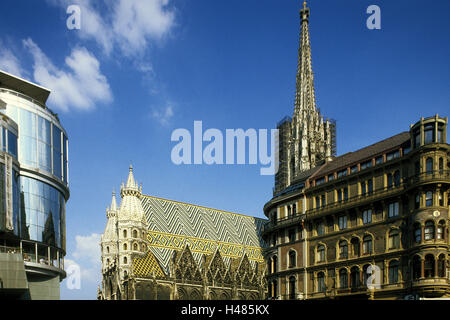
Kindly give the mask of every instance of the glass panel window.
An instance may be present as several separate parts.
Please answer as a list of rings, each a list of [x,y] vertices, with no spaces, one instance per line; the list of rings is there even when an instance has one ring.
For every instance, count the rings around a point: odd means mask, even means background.
[[[416,225],[415,228],[414,235],[415,241],[416,243],[420,243],[421,241],[422,234],[421,230],[421,226],[420,225]]]
[[[347,216],[341,216],[338,219],[338,223],[340,231],[341,230],[343,230],[347,228]]]
[[[348,200],[348,189],[346,186],[343,191],[344,191],[344,201]]]
[[[352,166],[351,169],[351,173],[354,173],[358,171],[358,166],[356,165],[354,166]]]
[[[426,193],[426,206],[428,207],[433,205],[433,192],[429,191],[427,192]]]
[[[371,254],[372,252],[372,237],[370,236],[365,236],[363,239],[363,250],[364,254]]]
[[[426,221],[424,232],[424,239],[426,240],[430,240],[434,239],[434,233],[435,227],[433,222],[432,221],[428,221],[427,223]]]
[[[318,292],[324,292],[326,290],[325,285],[325,277],[323,272],[320,272],[318,275]]]
[[[372,221],[372,210],[370,209],[368,210],[363,211],[363,223],[366,224],[371,223]]]
[[[376,164],[380,164],[383,163],[383,156],[378,156],[380,157],[377,157],[375,161],[376,161]]]
[[[371,179],[370,178],[367,182],[368,190],[368,194],[371,195],[373,191],[373,180]]]
[[[390,284],[394,284],[398,282],[399,266],[399,265],[398,261],[391,261],[389,265],[389,282]]]
[[[340,253],[339,257],[342,259],[344,259],[348,258],[348,245],[347,241],[340,241],[339,246]]]
[[[433,159],[431,158],[427,158],[426,163],[426,172],[429,174],[433,173]]]
[[[389,249],[398,249],[400,246],[400,238],[398,230],[392,230],[389,235]]]
[[[367,161],[363,163],[361,163],[361,170],[362,170],[372,167],[372,160],[368,160],[370,161]]]
[[[364,196],[366,193],[366,184],[365,182],[361,182],[361,194]]]
[[[347,288],[348,286],[348,274],[346,269],[341,269],[339,273],[339,282],[340,288]]]
[[[322,222],[318,224],[317,231],[318,236],[324,235],[325,233],[325,224]]]
[[[389,218],[398,216],[399,214],[399,204],[398,202],[394,202],[394,203],[389,204],[388,209],[388,216]]]
[[[342,170],[337,173],[338,178],[339,178],[343,177],[347,175],[347,169],[343,169],[345,170]]]
[[[317,251],[317,261],[320,262],[324,262],[325,260],[325,247],[323,245],[319,245],[321,246],[318,246]]]
[[[429,125],[425,126],[424,134],[425,136],[425,144],[433,143],[434,141],[434,125]]]
[[[10,131],[6,131],[8,132],[8,153],[10,153],[13,157],[17,158],[18,157],[17,150],[18,152],[17,140],[17,136],[11,132]]]
[[[334,179],[334,174],[330,174],[329,176],[328,174],[328,181],[333,181]]]

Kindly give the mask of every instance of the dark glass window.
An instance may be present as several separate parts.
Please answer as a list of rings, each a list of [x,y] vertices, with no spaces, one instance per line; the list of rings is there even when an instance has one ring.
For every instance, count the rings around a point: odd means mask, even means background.
[[[339,273],[339,284],[340,288],[347,288],[348,286],[348,273],[346,269],[341,269]]]
[[[371,223],[372,221],[372,210],[370,209],[368,210],[363,211],[363,223],[366,224]]]
[[[375,161],[376,161],[376,164],[380,164],[383,163],[383,156],[378,156],[380,157],[377,157]]]
[[[365,236],[363,239],[363,253],[366,254],[371,254],[372,252],[372,237],[370,236]]]
[[[361,192],[363,196],[366,194],[366,184],[365,182],[361,182]]]
[[[399,278],[399,262],[396,260],[389,262],[389,282],[390,284],[394,284],[398,282]]]
[[[426,206],[428,207],[433,205],[433,192],[429,191],[427,192],[426,193]]]
[[[325,292],[326,289],[325,284],[325,274],[322,272],[320,272],[317,277],[318,284],[317,286],[318,292]]]
[[[368,189],[368,194],[371,195],[373,191],[373,181],[374,180],[370,179],[367,181]]]
[[[317,249],[317,261],[320,262],[324,262],[325,260],[325,249],[324,245],[319,245]]]
[[[296,252],[294,251],[290,251],[289,254],[289,267],[295,267],[296,265]]]
[[[434,137],[434,124],[429,124],[424,127],[425,143],[426,144],[432,143],[435,142]]]
[[[341,230],[343,230],[347,228],[347,216],[341,216],[338,219],[338,223],[340,231]]]
[[[388,246],[389,244],[389,249],[396,249],[400,248],[400,235],[398,230],[391,230],[389,234],[389,241]]]
[[[431,221],[427,221],[425,225],[424,234],[424,239],[426,240],[430,240],[434,239],[435,233],[435,227],[434,222]]]
[[[347,241],[343,240],[339,242],[339,248],[340,256],[339,254],[340,259],[347,259],[348,257],[348,245]]]
[[[433,173],[433,159],[431,158],[427,158],[426,163],[426,172],[429,174]]]

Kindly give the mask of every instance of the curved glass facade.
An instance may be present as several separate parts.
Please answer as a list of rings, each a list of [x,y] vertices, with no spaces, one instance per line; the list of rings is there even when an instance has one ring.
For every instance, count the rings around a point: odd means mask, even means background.
[[[20,179],[22,189],[21,192],[22,204],[20,212],[21,238],[27,240],[35,240],[53,246],[61,248],[65,248],[65,200],[62,194],[55,188],[41,181],[23,176]]]
[[[4,129],[0,132],[1,148],[14,156],[20,165],[20,171],[13,174],[13,197],[14,208],[13,212],[14,234],[24,240],[36,241],[51,246],[65,250],[65,203],[69,195],[68,184],[68,140],[65,132],[56,116],[46,107],[38,104],[33,100],[10,90],[1,88],[0,93],[1,98],[6,104],[6,110],[0,110],[3,113],[17,124],[18,135]],[[6,174],[5,168],[0,167],[0,178]],[[1,213],[4,208],[0,208]]]
[[[54,175],[68,184],[67,169],[68,162],[67,151],[67,137],[58,125],[41,116],[34,112],[8,104],[6,110],[6,114],[14,120],[19,125],[19,139],[20,143],[19,150],[19,163],[43,170]]]

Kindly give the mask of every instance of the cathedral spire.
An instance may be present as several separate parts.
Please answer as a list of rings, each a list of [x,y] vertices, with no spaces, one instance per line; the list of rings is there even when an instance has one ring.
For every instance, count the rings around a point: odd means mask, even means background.
[[[117,209],[116,195],[114,190],[113,190],[111,203],[110,210],[112,211],[116,211]]]
[[[312,68],[311,50],[309,26],[310,9],[306,5],[306,1],[303,2],[303,7],[300,11],[301,24],[300,37],[300,42],[298,54],[298,61],[296,81],[295,112],[294,117],[305,111],[315,111],[315,99],[314,78]]]

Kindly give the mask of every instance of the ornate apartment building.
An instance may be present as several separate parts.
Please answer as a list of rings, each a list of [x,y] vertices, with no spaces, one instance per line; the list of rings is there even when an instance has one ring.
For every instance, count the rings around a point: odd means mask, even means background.
[[[235,299],[246,300],[264,299],[266,295],[265,265],[262,253],[265,244],[260,232],[266,220],[180,202],[155,197],[142,194],[142,189],[135,181],[131,165],[126,184],[122,184],[120,195],[121,201],[118,207],[114,192],[111,203],[107,211],[107,223],[101,239],[102,285],[98,292],[98,299],[111,300],[131,299],[146,300],[214,300],[218,299],[227,300]]]
[[[309,9],[305,6],[300,12],[302,23],[299,58],[300,65],[293,121],[284,121],[279,126],[282,138],[285,134],[289,139],[280,138],[280,171],[275,180],[274,196],[264,207],[264,213],[269,219],[262,234],[268,245],[264,252],[268,273],[267,277],[269,296],[279,299],[395,299],[450,298],[449,272],[449,225],[450,147],[447,141],[447,129],[448,119],[436,116],[420,120],[406,131],[362,149],[333,158],[334,134],[323,130],[331,125],[317,126],[317,117],[301,118],[300,122],[294,122],[304,101],[309,103],[309,114],[318,114],[314,107],[314,87],[312,79],[308,23]],[[311,128],[302,142],[292,136],[293,123],[301,123],[302,128]],[[311,145],[312,137],[317,137],[318,144]]]

